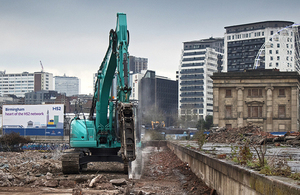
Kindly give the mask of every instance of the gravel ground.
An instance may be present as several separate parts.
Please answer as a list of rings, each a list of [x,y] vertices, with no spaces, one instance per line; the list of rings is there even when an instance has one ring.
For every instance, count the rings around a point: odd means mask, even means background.
[[[158,151],[156,147],[147,147],[142,151],[142,155],[137,161],[141,164],[133,163],[132,168],[132,173],[128,176],[123,173],[123,164],[114,162],[105,162],[89,163],[87,171],[77,174],[64,175],[61,171],[61,165],[60,158],[62,153],[58,151],[51,153],[43,153],[36,151],[14,152],[0,152],[0,194],[5,194],[9,193],[16,194],[88,194],[184,194],[210,194],[211,190],[192,173],[189,167],[186,163],[182,162],[167,148],[162,148]]]

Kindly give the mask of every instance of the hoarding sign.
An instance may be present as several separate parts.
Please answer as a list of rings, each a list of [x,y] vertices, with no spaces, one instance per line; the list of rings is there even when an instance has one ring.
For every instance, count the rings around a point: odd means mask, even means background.
[[[31,135],[59,136],[63,136],[64,112],[64,104],[49,104],[45,105],[3,105],[3,133],[17,132],[24,136]]]

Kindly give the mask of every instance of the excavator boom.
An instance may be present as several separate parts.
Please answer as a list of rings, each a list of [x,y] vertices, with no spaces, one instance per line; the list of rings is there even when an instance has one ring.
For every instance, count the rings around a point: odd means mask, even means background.
[[[129,162],[135,160],[136,156],[135,153],[136,141],[135,136],[134,105],[130,102],[129,98],[131,94],[131,88],[129,85],[129,55],[128,51],[129,41],[129,33],[127,29],[127,25],[126,14],[122,13],[117,13],[117,24],[115,30],[110,30],[109,35],[109,45],[106,53],[97,73],[97,79],[95,84],[93,100],[88,119],[81,119],[77,115],[72,121],[70,127],[70,146],[75,148],[62,157],[63,172],[68,173],[73,172],[77,172],[89,162],[96,161],[114,161],[123,162],[126,167]],[[117,97],[114,99],[109,96],[113,80],[116,75],[117,79]],[[96,116],[93,115],[96,110]]]

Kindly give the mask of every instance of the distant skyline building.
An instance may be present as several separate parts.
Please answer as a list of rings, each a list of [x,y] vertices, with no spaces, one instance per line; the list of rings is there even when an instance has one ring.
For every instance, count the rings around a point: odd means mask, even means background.
[[[34,72],[34,91],[49,90],[54,90],[53,81],[53,75],[54,74],[42,71],[40,72]]]
[[[41,91],[36,91],[25,93],[25,104],[35,104],[50,103],[54,103],[55,101],[57,96],[59,95],[57,91],[51,90],[39,90]]]
[[[223,72],[242,71],[249,69],[278,69],[281,71],[300,71],[299,62],[294,58],[299,58],[299,50],[296,48],[300,46],[296,42],[299,38],[299,28],[284,28],[294,24],[294,22],[288,21],[264,21],[253,23],[243,24],[225,27],[226,31],[225,33],[224,48],[225,52],[224,55]],[[259,60],[255,60],[258,54],[259,52],[260,54]],[[260,51],[261,47],[264,49]]]
[[[214,38],[210,37],[212,38],[193,41],[183,42],[183,47],[180,66],[179,67],[178,75],[177,76],[179,81],[178,90],[178,113],[180,118],[184,121],[193,121],[197,122],[201,118],[205,119],[206,115],[213,115],[213,82],[210,76],[214,73],[212,72],[217,72],[218,65],[217,63],[218,59],[218,55],[223,55],[224,51],[224,38]]]
[[[132,93],[131,99],[135,100],[139,100],[139,87],[140,81],[144,76],[147,71],[148,70],[142,70],[141,73],[138,73],[132,74],[132,81],[131,88],[132,86],[132,91],[131,95]]]
[[[133,56],[129,56],[129,58],[130,72],[131,70],[133,74],[137,73],[141,73],[142,70],[147,70],[148,68],[148,59],[146,58],[137,57]]]
[[[42,90],[53,90],[53,75],[52,73],[42,72],[37,72],[31,73],[27,72],[17,73],[6,73],[6,71],[0,71],[0,96],[9,95],[15,95],[18,97],[24,97],[25,93]]]
[[[55,83],[55,90],[59,93],[65,93],[67,97],[68,96],[71,96],[80,94],[80,79],[76,77],[74,77],[66,76],[64,73],[64,76],[56,76],[54,77]]]
[[[175,126],[175,120],[177,117],[178,95],[178,81],[172,80],[166,77],[159,76],[155,74],[155,71],[147,70],[143,77],[140,80],[138,87],[138,97],[139,111],[143,118],[144,117],[150,114],[159,114],[157,113],[148,113],[154,111],[152,110],[157,110],[163,113],[165,119],[160,120],[165,120],[164,122],[166,126]],[[159,121],[160,123],[163,121]],[[134,77],[135,79],[135,74]]]

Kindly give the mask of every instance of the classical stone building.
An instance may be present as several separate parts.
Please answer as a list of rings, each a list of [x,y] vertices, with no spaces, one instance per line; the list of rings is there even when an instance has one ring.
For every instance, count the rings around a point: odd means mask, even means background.
[[[213,117],[214,125],[221,127],[225,126],[229,128],[233,128],[245,126],[250,123],[261,127],[264,131],[271,132],[276,132],[299,131],[299,91],[300,77],[297,72],[280,72],[276,70],[249,70],[242,72],[214,73],[211,77],[213,80],[213,93],[214,97],[213,106]]]

